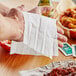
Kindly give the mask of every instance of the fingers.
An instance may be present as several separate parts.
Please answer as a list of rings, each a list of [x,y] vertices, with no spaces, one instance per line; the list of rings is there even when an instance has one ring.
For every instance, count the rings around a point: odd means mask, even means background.
[[[59,39],[58,44],[59,47],[63,48],[63,42],[67,42],[67,37],[63,36],[65,35],[58,34],[58,41]]]
[[[63,42],[67,42],[67,37],[63,35],[64,33],[64,31],[59,27],[57,27],[58,37],[58,46],[62,48],[63,46]]]
[[[60,40],[62,42],[67,42],[67,37],[65,37],[65,36],[58,33],[58,40]]]
[[[61,25],[57,22],[59,21],[56,21],[57,27],[57,32],[61,34],[65,34],[64,33],[63,29],[59,27]]]
[[[12,8],[8,14],[9,15],[7,16],[20,21],[23,20],[23,16],[20,10],[15,8]]]
[[[59,41],[58,42],[58,46],[61,48],[63,48],[63,43]]]
[[[17,8],[22,11],[25,11],[24,7],[25,9],[25,6],[23,5],[19,6]]]
[[[57,27],[57,32],[61,34],[64,34],[63,28],[62,30],[60,27]]]
[[[9,17],[14,18],[15,19],[17,14],[17,10],[14,8],[13,8],[9,11],[8,16]]]

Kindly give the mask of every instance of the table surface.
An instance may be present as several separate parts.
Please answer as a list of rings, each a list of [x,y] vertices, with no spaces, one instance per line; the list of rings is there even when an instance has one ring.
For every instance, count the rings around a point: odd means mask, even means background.
[[[57,57],[52,57],[54,58],[50,60],[50,59],[45,57],[39,56],[40,57],[33,56],[19,55],[10,55],[9,52],[0,47],[0,75],[3,76],[20,76],[18,72],[22,70],[33,68],[41,66],[43,66],[48,63],[51,62],[52,62],[56,61],[54,62],[58,61],[62,61],[70,59],[76,60],[76,58],[75,58],[71,56],[65,57],[67,56],[64,56],[59,50],[59,56]],[[76,40],[70,40],[69,38],[68,42],[71,44],[76,44]]]
[[[15,54],[17,55],[10,55],[9,52],[0,47],[0,75],[3,76],[20,76],[19,73],[19,71],[27,69],[34,68],[41,66],[45,66],[44,65],[49,63],[58,61],[62,61],[70,59],[76,60],[76,58],[75,58],[71,56],[65,57],[67,56],[64,56],[59,50],[59,56],[57,57],[52,57],[54,58],[50,60],[49,58],[42,56],[33,56],[19,55]],[[70,39],[67,41],[71,44],[76,44],[76,40],[72,40]]]

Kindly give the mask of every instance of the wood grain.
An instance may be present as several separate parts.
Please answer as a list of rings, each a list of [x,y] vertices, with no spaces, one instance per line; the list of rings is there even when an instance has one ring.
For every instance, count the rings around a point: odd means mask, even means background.
[[[76,60],[76,58],[75,58],[71,56],[68,57],[64,56],[59,50],[59,56],[57,57],[53,57],[53,58],[51,61],[49,58],[42,56],[31,56],[27,55],[29,56],[25,55],[21,55],[13,54],[15,55],[10,55],[9,52],[8,52],[0,47],[0,70],[1,76],[13,76],[11,75],[16,76],[18,75],[19,76],[18,71],[23,70],[35,68],[41,66],[45,66],[43,65],[50,63],[48,62],[52,63],[50,62],[62,61],[70,59]],[[76,44],[76,40],[70,40],[69,38],[68,42],[71,44]]]
[[[76,58],[72,57],[73,56],[65,57],[59,50],[59,56],[57,57],[52,57],[54,58],[50,60],[49,58],[42,56],[31,56],[27,55],[29,56],[23,55],[17,55],[19,54],[10,55],[9,52],[0,47],[0,76],[20,76],[19,73],[19,71],[23,70],[30,69],[38,67],[43,66],[46,64],[53,62],[60,61],[62,61],[70,59],[76,60]],[[70,39],[67,41],[71,44],[76,44],[76,40],[72,40]]]
[[[31,69],[31,68],[39,67],[45,65],[45,64],[50,63],[50,59],[46,57],[43,56],[39,56],[39,57],[38,56],[36,57],[36,56],[29,56],[29,55],[27,56],[27,55],[17,55],[16,53],[15,55],[10,55],[9,52],[7,52],[7,51],[1,48],[0,48],[0,66],[1,66],[0,71],[2,74],[5,74],[3,76],[6,76],[6,74],[5,73],[2,73],[4,69],[5,70],[5,72],[10,72],[11,71],[11,73],[14,71],[15,72],[15,71],[25,70],[25,69]],[[7,70],[9,70],[7,71]],[[10,70],[11,69],[11,70]],[[12,75],[12,74],[11,74]],[[8,75],[7,76],[8,76]]]

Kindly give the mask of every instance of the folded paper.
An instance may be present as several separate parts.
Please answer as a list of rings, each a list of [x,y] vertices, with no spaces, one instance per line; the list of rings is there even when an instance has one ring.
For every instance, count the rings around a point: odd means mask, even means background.
[[[24,33],[24,37],[23,42],[16,42],[14,41],[12,42],[10,54],[14,54],[15,53],[19,54],[32,55],[42,55],[52,58],[52,56],[57,56],[58,54],[58,49],[57,34],[56,21],[57,20],[46,17],[36,14],[26,13],[28,12],[23,12],[25,22],[25,26],[24,31],[25,29]]]

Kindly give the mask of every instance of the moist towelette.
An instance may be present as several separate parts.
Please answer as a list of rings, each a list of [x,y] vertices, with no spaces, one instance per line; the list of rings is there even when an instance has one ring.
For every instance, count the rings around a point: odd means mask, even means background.
[[[10,54],[14,54],[15,53],[19,54],[32,55],[42,55],[52,58],[52,56],[57,56],[58,54],[58,49],[57,34],[56,21],[57,20],[46,17],[36,14],[29,13],[25,12],[23,12],[23,14],[25,22],[24,35],[23,42],[18,42],[12,41],[11,49]]]

